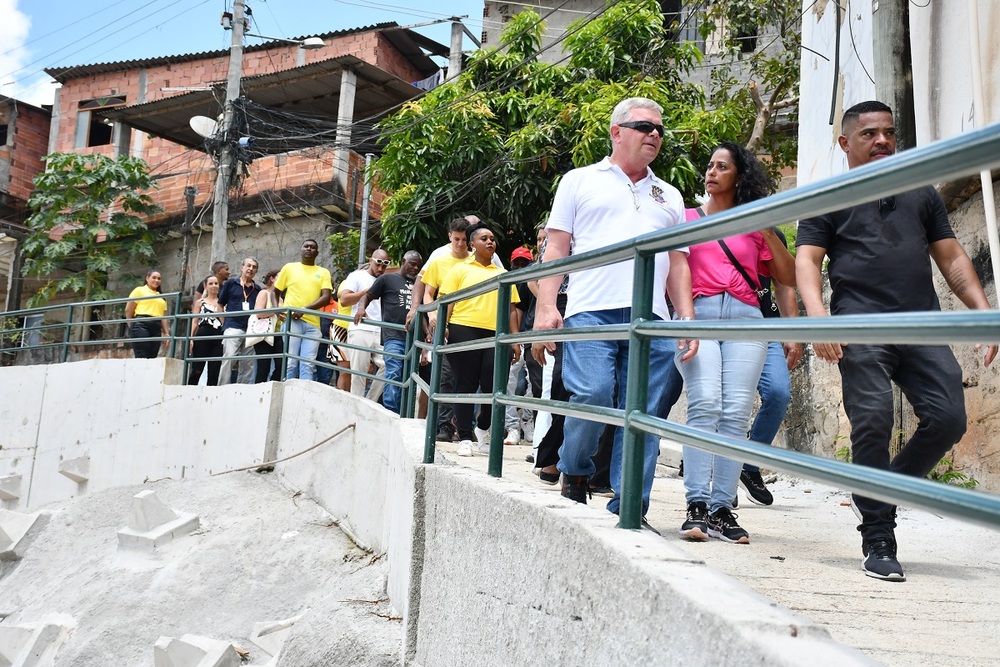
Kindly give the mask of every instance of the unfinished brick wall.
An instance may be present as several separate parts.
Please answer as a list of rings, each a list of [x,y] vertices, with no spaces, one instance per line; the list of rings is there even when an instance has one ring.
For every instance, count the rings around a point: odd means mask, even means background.
[[[64,84],[59,97],[61,117],[55,150],[111,155],[116,151],[113,145],[74,148],[79,102],[111,95],[124,96],[130,105],[143,101],[153,101],[181,93],[163,88],[196,87],[224,81],[228,71],[228,53],[185,62],[177,62],[71,79]],[[182,219],[186,205],[183,193],[187,186],[197,187],[196,207],[211,199],[214,188],[214,165],[208,155],[136,131],[131,138],[131,152],[147,160],[161,187],[152,196],[164,211],[150,222]],[[314,184],[319,199],[333,190],[333,151],[328,149],[314,149],[285,155],[260,158],[254,161],[240,191],[242,197],[267,193],[277,208],[285,204],[303,205],[303,201],[282,199],[281,191]],[[408,81],[413,81],[423,77],[392,45],[380,32],[369,31],[326,37],[327,48],[305,51],[306,64],[350,54]],[[275,45],[263,50],[249,50],[244,53],[243,76],[248,77],[288,69],[297,66],[298,46]],[[346,197],[350,198],[355,171],[364,167],[364,157],[351,153]],[[372,192],[371,216],[380,217],[384,193]],[[356,189],[355,205],[360,207],[363,195],[363,182]],[[145,90],[140,90],[140,70],[145,72]]]
[[[12,121],[8,126],[8,140],[6,145],[0,147],[0,159],[10,167],[6,170],[7,180],[0,185],[1,191],[20,201],[27,201],[33,189],[33,180],[44,168],[43,157],[47,152],[50,118],[48,112],[28,105],[11,102],[8,116]]]

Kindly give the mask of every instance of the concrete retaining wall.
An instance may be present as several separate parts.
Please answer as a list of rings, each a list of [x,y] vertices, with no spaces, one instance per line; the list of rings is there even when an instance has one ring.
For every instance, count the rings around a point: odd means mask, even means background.
[[[851,665],[872,664],[864,655],[833,642],[825,629],[771,602],[680,552],[670,542],[647,532],[616,530],[614,517],[594,507],[582,507],[543,491],[492,478],[445,461],[422,465],[423,423],[399,419],[376,405],[316,383],[299,381],[215,388],[179,386],[180,366],[175,360],[105,360],[0,369],[0,416],[5,426],[0,441],[0,478],[21,474],[25,491],[2,506],[21,511],[90,491],[165,477],[197,477],[299,453],[353,423],[354,427],[312,451],[275,466],[286,483],[319,501],[360,544],[389,559],[387,594],[402,616],[401,663],[417,665],[606,664],[686,664]],[[59,471],[60,465],[87,457],[87,479],[80,484]]]

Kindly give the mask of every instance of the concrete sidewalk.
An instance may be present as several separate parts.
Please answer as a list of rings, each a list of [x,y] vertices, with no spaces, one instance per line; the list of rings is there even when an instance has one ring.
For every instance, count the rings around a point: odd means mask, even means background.
[[[740,490],[739,522],[750,534],[750,545],[735,545],[716,540],[700,543],[685,542],[675,535],[685,516],[683,483],[672,468],[660,465],[647,520],[673,544],[777,603],[824,625],[836,640],[858,649],[884,664],[902,667],[1000,666],[1000,533],[915,510],[901,508],[898,521],[899,558],[908,578],[905,582],[884,582],[866,576],[861,569],[860,537],[848,494],[817,483],[780,476],[768,484],[776,499],[771,507],[752,505]],[[532,465],[524,461],[530,447],[509,446],[505,447],[504,478],[534,488],[549,488],[558,495],[558,487],[546,487],[531,473]],[[487,457],[462,458],[454,455],[455,445],[439,443],[439,451],[461,465],[486,472]],[[589,502],[595,511],[602,511],[607,500],[596,496]]]

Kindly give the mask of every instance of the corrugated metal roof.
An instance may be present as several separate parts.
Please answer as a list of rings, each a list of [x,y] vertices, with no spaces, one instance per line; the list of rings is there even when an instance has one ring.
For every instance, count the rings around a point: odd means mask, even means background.
[[[396,22],[387,22],[369,26],[305,36],[289,38],[295,41],[317,36],[325,40],[364,32],[377,31],[384,32],[391,43],[419,69],[427,77],[439,68],[424,53],[423,48],[437,55],[447,55],[449,48],[408,29],[402,29]],[[47,68],[43,70],[58,82],[63,83],[70,80],[88,76],[209,59],[228,56],[230,48],[220,50],[101,63]],[[253,52],[289,45],[280,41],[268,41],[243,47],[245,52]]]

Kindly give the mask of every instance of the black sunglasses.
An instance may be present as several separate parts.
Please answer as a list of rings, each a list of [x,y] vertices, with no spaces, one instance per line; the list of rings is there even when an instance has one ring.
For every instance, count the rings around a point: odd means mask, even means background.
[[[894,197],[889,196],[878,200],[877,206],[879,213],[882,213],[884,208],[890,210],[895,210],[896,204]]]
[[[618,126],[636,130],[644,134],[648,134],[655,130],[660,138],[664,138],[665,130],[664,125],[655,123],[648,121],[631,121],[620,123]]]

